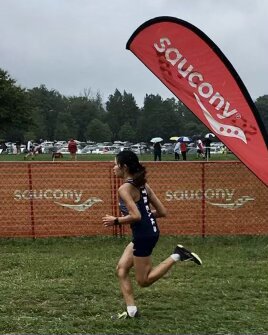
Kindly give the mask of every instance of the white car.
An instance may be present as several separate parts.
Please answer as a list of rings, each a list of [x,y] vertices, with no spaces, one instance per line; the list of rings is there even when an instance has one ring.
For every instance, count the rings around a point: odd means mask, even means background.
[[[54,147],[54,142],[52,142],[46,141],[48,142],[43,142],[41,143],[41,147],[42,153],[49,153],[53,151]]]
[[[141,154],[145,153],[145,151],[144,147],[138,144],[134,145],[133,144],[130,148],[130,150],[134,152],[136,154]]]
[[[96,145],[88,145],[84,147],[81,151],[82,154],[90,154],[96,149]]]
[[[118,153],[118,149],[116,147],[112,146],[99,146],[101,147],[97,147],[94,151],[93,149],[92,154],[116,154]]]

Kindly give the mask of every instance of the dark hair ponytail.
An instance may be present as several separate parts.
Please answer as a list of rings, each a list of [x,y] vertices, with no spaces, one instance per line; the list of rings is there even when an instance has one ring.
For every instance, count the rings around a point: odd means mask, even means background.
[[[129,173],[133,175],[133,183],[138,187],[145,185],[146,181],[146,170],[144,166],[140,164],[138,157],[135,153],[129,150],[124,150],[117,154],[116,158],[117,164],[122,168],[125,164],[126,165],[129,171]]]

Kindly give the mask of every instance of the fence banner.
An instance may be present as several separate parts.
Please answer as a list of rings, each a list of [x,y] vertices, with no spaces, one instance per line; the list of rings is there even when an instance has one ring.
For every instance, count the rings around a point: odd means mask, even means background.
[[[133,52],[188,108],[259,178],[268,186],[268,136],[258,112],[247,90],[242,81],[231,64],[218,47],[200,30],[188,22],[172,17],[158,17],[144,23],[134,32],[127,43],[126,48]]]
[[[105,214],[120,215],[119,209],[118,188],[122,181],[115,177],[113,172],[114,162],[39,162],[0,162],[0,202],[1,206],[0,217],[0,237],[22,237],[77,236],[111,235],[121,233],[114,227],[105,228],[102,223],[102,218]],[[148,182],[165,206],[168,213],[167,217],[157,220],[162,234],[171,235],[194,235],[198,236],[217,235],[239,235],[243,234],[268,235],[268,208],[267,204],[268,194],[268,188],[239,161],[226,162],[206,162],[202,160],[193,162],[187,161],[175,162],[142,162],[147,170]],[[122,225],[124,235],[130,233],[129,225]]]

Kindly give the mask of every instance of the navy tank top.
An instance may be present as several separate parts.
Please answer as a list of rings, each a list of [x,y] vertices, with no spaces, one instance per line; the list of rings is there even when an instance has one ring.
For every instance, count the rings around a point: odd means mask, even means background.
[[[159,235],[159,229],[157,224],[156,219],[150,209],[148,195],[145,186],[137,187],[134,183],[132,179],[125,181],[131,184],[140,190],[140,199],[136,203],[138,209],[141,215],[141,220],[131,223],[130,226],[132,230],[133,237],[155,236]],[[119,206],[120,210],[124,216],[129,215],[128,210],[125,204],[121,198],[119,200]]]

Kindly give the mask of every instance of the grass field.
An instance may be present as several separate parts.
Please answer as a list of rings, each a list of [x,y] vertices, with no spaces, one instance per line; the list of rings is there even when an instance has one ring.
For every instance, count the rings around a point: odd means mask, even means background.
[[[115,156],[116,155],[106,154],[102,155],[100,154],[83,154],[77,155],[77,161],[113,161]],[[0,154],[0,161],[24,161],[24,155],[22,154],[17,155],[9,154]],[[210,160],[237,160],[236,156],[232,154],[225,155],[219,154],[212,154]],[[52,154],[42,154],[34,157],[34,161],[52,161]],[[153,161],[153,154],[143,154],[139,155],[140,161]],[[174,154],[162,154],[162,161],[174,161]],[[197,158],[196,154],[192,154],[187,156],[187,161],[203,161],[203,158]],[[70,161],[71,159],[70,155],[65,154],[63,158],[57,161]],[[32,159],[30,155],[27,159],[27,161],[31,161]],[[179,161],[182,162],[182,159]]]
[[[169,276],[160,280],[149,288],[140,288],[134,285],[137,301],[142,317],[138,319],[111,321],[110,314],[123,311],[124,307],[119,291],[114,269],[117,261],[129,238],[104,237],[32,239],[0,239],[1,256],[0,265],[1,276],[0,285],[0,334],[161,334],[268,334],[268,320],[267,316],[268,298],[268,266],[268,237],[209,237],[204,239],[192,237],[162,237],[154,252],[154,264],[158,263],[169,255],[178,241],[200,254],[204,263],[201,268],[192,263],[181,263],[174,266]]]

